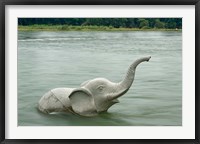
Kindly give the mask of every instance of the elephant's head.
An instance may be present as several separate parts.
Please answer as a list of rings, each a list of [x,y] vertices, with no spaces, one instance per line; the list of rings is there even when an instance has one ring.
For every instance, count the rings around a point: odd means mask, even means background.
[[[69,97],[73,111],[78,114],[84,116],[92,116],[96,115],[101,112],[107,111],[112,105],[119,102],[117,98],[121,96],[126,93],[129,89],[133,82],[137,65],[144,61],[150,61],[148,60],[152,57],[145,57],[137,60],[133,63],[130,66],[126,75],[122,81],[118,83],[114,83],[104,78],[98,78],[91,80],[89,80],[81,84],[81,87],[73,90]]]

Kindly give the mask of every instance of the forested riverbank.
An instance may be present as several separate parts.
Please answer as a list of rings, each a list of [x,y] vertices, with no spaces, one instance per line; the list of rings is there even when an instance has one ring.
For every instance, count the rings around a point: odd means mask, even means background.
[[[145,30],[152,30],[154,31],[159,30],[163,30],[167,31],[172,30],[181,30],[182,28],[182,19],[180,18],[19,18],[18,21],[18,29],[21,30],[30,30],[34,31],[35,30],[56,31],[88,31],[92,30],[99,31],[125,31],[130,30],[134,31]]]
[[[79,26],[63,25],[31,25],[27,26],[18,26],[18,30],[23,31],[146,31],[176,31],[181,31],[181,29],[175,29],[153,28],[147,28],[149,29],[143,28],[121,28],[115,28],[111,26],[107,27],[109,26]]]

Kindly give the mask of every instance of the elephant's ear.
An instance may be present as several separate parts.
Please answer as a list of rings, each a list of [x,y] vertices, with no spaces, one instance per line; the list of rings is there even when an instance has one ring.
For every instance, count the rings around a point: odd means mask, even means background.
[[[82,116],[94,116],[98,114],[96,108],[94,101],[94,99],[90,93],[84,89],[79,89],[75,90],[71,93],[69,97],[73,111],[78,114]]]

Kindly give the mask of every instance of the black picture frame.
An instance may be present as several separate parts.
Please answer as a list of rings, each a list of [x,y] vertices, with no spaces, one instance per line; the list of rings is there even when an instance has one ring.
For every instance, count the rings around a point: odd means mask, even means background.
[[[1,0],[0,7],[1,14],[0,19],[0,42],[1,46],[0,51],[1,65],[0,70],[1,85],[0,90],[1,94],[0,99],[0,142],[3,143],[39,143],[37,144],[47,143],[51,144],[52,143],[99,143],[107,144],[114,143],[134,143],[141,144],[150,143],[155,144],[159,143],[182,144],[196,144],[200,143],[200,135],[199,131],[200,129],[199,124],[200,118],[199,114],[200,110],[199,91],[198,87],[199,83],[199,79],[198,75],[199,71],[199,65],[200,33],[200,0],[55,0],[57,1],[51,0]],[[6,87],[6,83],[5,79],[6,75],[6,64],[5,57],[6,59],[5,46],[5,7],[8,5],[195,5],[195,63],[195,119],[195,139],[119,139],[97,139],[64,139],[53,139],[55,140],[49,139],[27,139],[29,140],[21,139],[5,139],[5,99],[6,95],[5,91]]]

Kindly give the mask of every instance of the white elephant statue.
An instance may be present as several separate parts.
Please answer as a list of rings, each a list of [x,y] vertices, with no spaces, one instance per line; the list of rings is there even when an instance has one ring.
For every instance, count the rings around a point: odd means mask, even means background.
[[[152,57],[144,57],[139,59],[138,59],[130,65],[130,66],[127,73],[122,81],[118,83],[114,83],[104,78],[96,78],[82,83],[80,87],[81,88],[56,88],[49,91],[45,94],[42,97],[39,102],[38,106],[39,110],[45,113],[60,112],[69,112],[83,116],[95,116],[99,113],[107,111],[112,105],[119,102],[117,98],[123,95],[128,91],[132,84],[135,76],[136,67],[142,62],[147,61]]]

